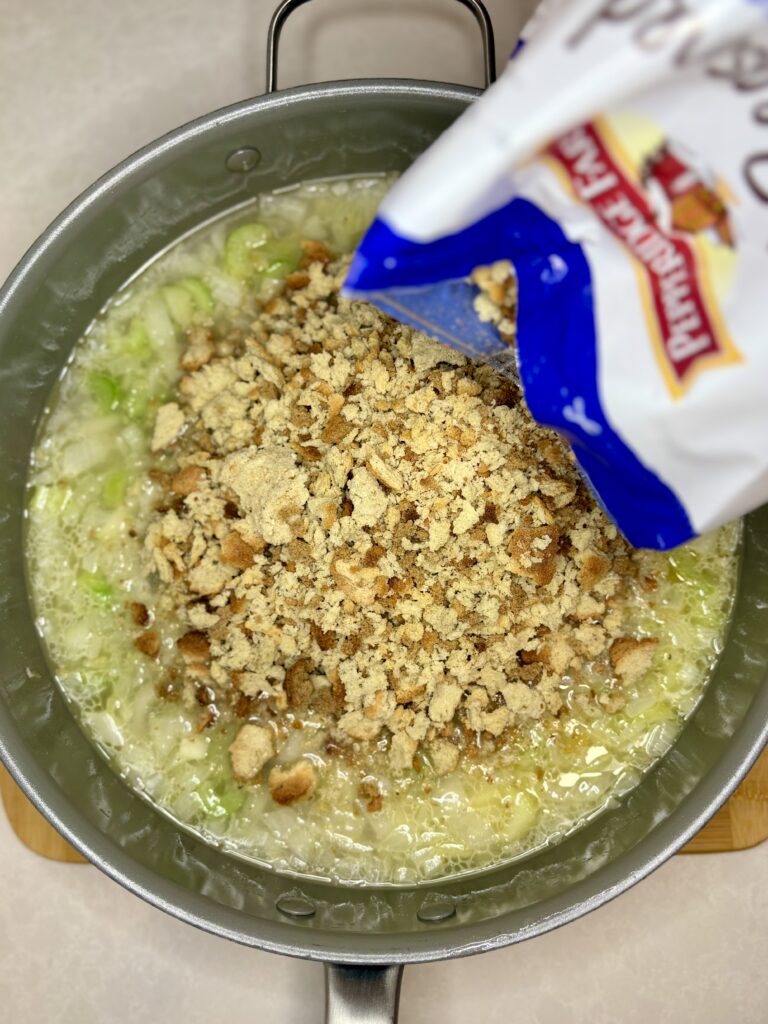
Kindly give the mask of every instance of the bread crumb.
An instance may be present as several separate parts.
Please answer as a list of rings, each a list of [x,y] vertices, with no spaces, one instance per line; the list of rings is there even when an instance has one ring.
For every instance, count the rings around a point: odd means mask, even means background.
[[[452,719],[461,698],[462,692],[461,686],[456,683],[439,683],[429,705],[429,717],[433,722],[442,723],[448,722]]]
[[[471,280],[478,287],[479,292],[474,301],[474,307],[480,321],[494,324],[503,340],[510,345],[514,345],[517,298],[517,282],[512,263],[508,260],[500,260],[489,266],[476,267],[471,276]]]
[[[217,624],[219,620],[218,615],[208,611],[203,605],[197,604],[193,604],[188,608],[187,617],[190,625],[199,630],[205,630]]]
[[[366,803],[366,810],[370,813],[377,813],[383,808],[383,795],[375,781],[366,779],[361,782],[358,788],[358,794]]]
[[[191,662],[204,661],[209,657],[210,651],[210,645],[207,636],[202,631],[194,630],[187,633],[180,637],[176,642],[177,647],[186,661]]]
[[[305,485],[305,471],[297,465],[295,453],[287,446],[272,446],[261,449],[249,447],[228,456],[221,469],[220,482],[236,494],[255,531],[271,544],[287,543],[293,539],[294,532],[289,522],[290,515],[300,512],[310,495]]]
[[[154,629],[147,629],[134,640],[134,644],[143,654],[152,659],[157,658],[161,645],[159,632]]]
[[[253,564],[255,557],[255,550],[242,537],[239,533],[232,531],[223,538],[221,544],[221,561],[225,564],[243,570],[248,568]]]
[[[398,471],[386,463],[378,454],[374,453],[369,458],[366,464],[368,470],[384,487],[391,491],[398,492],[402,491],[404,485],[402,476]]]
[[[609,714],[614,714],[623,709],[627,702],[626,697],[622,691],[617,689],[612,689],[604,693],[602,693],[597,697],[599,705]]]
[[[236,779],[241,782],[255,782],[266,764],[275,754],[275,745],[273,733],[269,728],[250,723],[243,726],[229,748],[233,774]]]
[[[404,732],[396,732],[392,737],[390,746],[389,759],[390,766],[395,773],[399,774],[411,770],[418,743]]]
[[[309,707],[314,691],[314,687],[310,675],[313,670],[312,662],[307,657],[300,657],[285,672],[284,687],[289,707],[300,710],[305,710]]]
[[[147,626],[150,622],[150,614],[145,604],[138,602],[130,602],[129,607],[132,620],[135,625],[143,627]]]
[[[513,568],[518,574],[531,580],[539,586],[544,586],[551,582],[555,574],[559,535],[556,527],[542,527],[534,528],[523,526],[512,532],[507,548]]]
[[[479,522],[480,516],[473,506],[467,500],[461,500],[458,514],[453,521],[452,528],[453,533],[457,535],[464,534]]]
[[[212,332],[208,329],[200,326],[194,326],[187,333],[186,346],[181,356],[180,364],[183,369],[189,372],[197,370],[210,361],[214,354],[214,348]]]
[[[626,682],[634,681],[643,675],[650,668],[658,642],[657,638],[650,638],[638,639],[626,637],[615,639],[609,649],[610,662],[617,674]]]
[[[434,367],[444,364],[451,366],[463,366],[466,362],[466,358],[462,354],[423,335],[414,334],[411,344],[411,350],[413,363],[416,374],[421,378],[428,371]]]
[[[365,606],[373,605],[380,595],[379,591],[387,585],[384,578],[375,567],[367,567],[346,559],[336,558],[331,567],[331,573],[335,582],[343,593],[356,605]]]
[[[429,523],[428,538],[428,545],[430,550],[435,552],[445,545],[449,539],[451,534],[451,523],[447,520],[436,520]]]
[[[299,800],[311,797],[314,793],[317,783],[316,771],[310,761],[303,759],[285,767],[277,765],[271,769],[268,779],[269,788],[273,799],[281,805],[291,805]]]
[[[455,744],[443,739],[438,739],[429,745],[428,752],[433,769],[437,775],[442,776],[451,773],[457,768],[459,760],[459,749]]]
[[[151,451],[156,452],[169,446],[176,440],[184,427],[185,417],[179,406],[176,402],[170,402],[158,408],[155,420],[153,435],[151,443]]]
[[[229,571],[213,556],[208,556],[188,574],[190,591],[195,594],[209,596],[217,594],[221,591],[230,577]]]
[[[356,521],[362,526],[374,526],[385,513],[388,506],[388,499],[372,474],[365,467],[361,467],[352,474],[348,486],[349,495],[353,505],[353,515]]]
[[[173,476],[171,483],[171,490],[176,494],[183,497],[188,495],[199,488],[205,477],[205,471],[202,467],[195,465],[186,466]]]

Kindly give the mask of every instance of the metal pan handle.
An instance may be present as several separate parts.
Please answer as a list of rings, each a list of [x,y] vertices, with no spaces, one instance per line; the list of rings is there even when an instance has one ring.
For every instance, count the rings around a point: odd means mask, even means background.
[[[272,16],[267,34],[267,56],[266,93],[277,91],[278,51],[279,41],[282,29],[289,15],[309,0],[282,0]],[[471,11],[477,22],[482,40],[485,84],[486,88],[493,83],[496,77],[494,36],[491,18],[482,0],[457,0],[464,6]]]
[[[335,965],[326,965],[326,1013],[325,1024],[397,1024],[400,989],[403,969],[401,965],[362,967]]]

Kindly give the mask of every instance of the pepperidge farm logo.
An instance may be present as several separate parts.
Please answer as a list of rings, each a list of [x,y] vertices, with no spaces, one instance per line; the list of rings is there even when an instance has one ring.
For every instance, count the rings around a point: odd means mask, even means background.
[[[579,200],[590,207],[603,224],[631,255],[637,274],[647,324],[662,375],[673,398],[682,396],[699,372],[742,360],[727,333],[701,251],[705,237],[711,246],[736,248],[727,207],[719,193],[678,149],[665,141],[638,167],[632,167],[606,123],[598,120],[570,131],[550,145],[544,157]]]

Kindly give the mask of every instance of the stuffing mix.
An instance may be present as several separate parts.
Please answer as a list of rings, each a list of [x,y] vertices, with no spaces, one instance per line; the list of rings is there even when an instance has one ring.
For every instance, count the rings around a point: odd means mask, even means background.
[[[531,419],[514,384],[360,302],[339,296],[348,261],[334,261],[319,243],[306,243],[303,268],[289,276],[283,293],[268,301],[248,329],[221,334],[196,326],[188,334],[177,395],[157,413],[152,446],[157,458],[152,474],[165,493],[146,534],[147,571],[156,581],[157,607],[135,609],[137,644],[150,658],[158,654],[166,621],[184,623],[176,642],[178,665],[167,673],[164,695],[200,706],[200,729],[227,715],[243,722],[230,751],[235,778],[255,784],[290,732],[311,722],[325,729],[327,749],[357,759],[374,745],[386,751],[395,774],[422,764],[443,775],[529,722],[562,713],[564,689],[594,662],[614,674],[614,686],[600,697],[612,711],[621,706],[621,683],[646,671],[657,640],[625,635],[621,593],[638,566],[632,553],[591,497],[563,444]],[[513,341],[514,292],[511,268],[503,265],[477,270],[479,311]],[[318,782],[316,766],[304,758],[274,767],[266,780],[276,801],[286,804],[312,794]]]

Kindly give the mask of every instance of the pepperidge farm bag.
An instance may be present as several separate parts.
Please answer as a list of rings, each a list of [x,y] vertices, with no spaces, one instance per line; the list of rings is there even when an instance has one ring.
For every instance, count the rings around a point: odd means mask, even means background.
[[[353,259],[346,290],[453,347],[520,377],[532,415],[568,439],[588,480],[623,533],[636,546],[668,549],[768,501],[768,0],[558,0],[546,6],[525,46],[499,80],[397,181]],[[468,280],[474,267],[511,259],[518,279],[517,338],[514,350],[472,308],[478,290]]]

